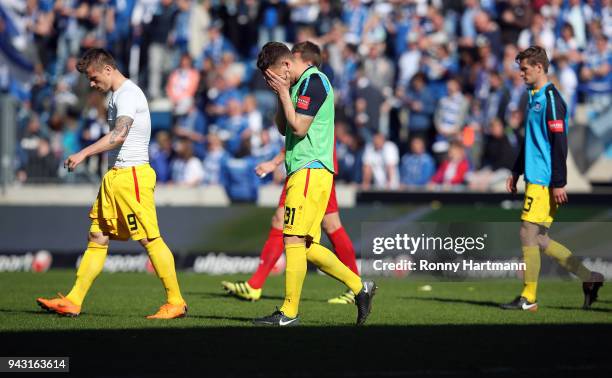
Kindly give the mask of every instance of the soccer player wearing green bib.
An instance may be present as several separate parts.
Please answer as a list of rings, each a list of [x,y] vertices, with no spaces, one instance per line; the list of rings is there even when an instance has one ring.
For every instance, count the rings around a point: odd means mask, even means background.
[[[325,213],[332,186],[334,169],[333,158],[334,128],[334,93],[328,78],[315,67],[295,59],[286,45],[278,42],[270,42],[263,47],[258,57],[257,66],[263,74],[268,84],[278,97],[278,105],[275,121],[280,133],[285,136],[285,164],[288,177],[283,232],[286,257],[285,300],[281,308],[270,315],[253,320],[255,324],[281,326],[298,325],[298,309],[301,291],[307,268],[307,261],[314,263],[320,270],[342,282],[356,294],[355,302],[358,308],[357,325],[363,324],[370,313],[372,301],[376,288],[374,281],[361,281],[360,277],[344,265],[331,251],[319,244],[321,233],[321,222]]]

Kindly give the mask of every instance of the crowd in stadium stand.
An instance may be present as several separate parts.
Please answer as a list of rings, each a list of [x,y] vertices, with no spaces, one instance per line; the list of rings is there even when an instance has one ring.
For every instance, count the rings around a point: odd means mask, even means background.
[[[513,165],[521,138],[526,92],[515,61],[516,52],[533,44],[543,46],[552,60],[551,79],[562,92],[572,116],[578,104],[588,105],[589,117],[596,118],[610,107],[612,87],[612,7],[609,0],[508,0],[318,1],[296,0],[239,0],[217,1],[185,0],[0,0],[0,53],[24,65],[31,64],[32,73],[24,78],[11,74],[7,64],[0,63],[0,90],[19,98],[17,175],[20,181],[53,180],[95,180],[103,169],[104,158],[92,158],[78,175],[66,175],[59,167],[61,160],[108,132],[104,96],[89,90],[86,78],[75,70],[78,56],[89,47],[106,47],[116,56],[120,70],[140,85],[148,96],[155,123],[150,155],[160,183],[191,186],[217,184],[225,185],[234,200],[252,200],[261,182],[282,181],[282,172],[259,181],[252,167],[278,153],[283,143],[272,123],[277,100],[254,65],[259,48],[270,39],[292,43],[309,40],[322,46],[322,70],[334,84],[336,99],[336,133],[340,180],[368,189],[429,188],[487,190],[504,179]]]

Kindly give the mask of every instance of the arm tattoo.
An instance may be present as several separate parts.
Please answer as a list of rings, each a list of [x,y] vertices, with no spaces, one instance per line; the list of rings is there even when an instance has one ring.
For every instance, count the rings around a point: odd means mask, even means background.
[[[118,137],[125,138],[128,134],[133,122],[133,119],[127,116],[121,116],[116,119],[114,128],[111,133],[110,140],[110,144],[112,145],[116,144]]]

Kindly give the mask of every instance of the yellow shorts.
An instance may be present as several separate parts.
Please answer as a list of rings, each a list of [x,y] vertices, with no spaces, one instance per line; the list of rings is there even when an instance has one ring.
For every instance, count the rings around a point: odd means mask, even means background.
[[[310,236],[316,244],[320,241],[321,233],[321,223],[325,214],[332,187],[333,179],[333,174],[325,169],[316,169],[304,168],[294,173],[288,178],[286,195],[284,223],[283,233],[287,235],[304,236]]]
[[[525,199],[521,217],[522,220],[548,227],[552,224],[558,206],[552,194],[548,187],[531,183],[527,183],[525,194]]]
[[[115,240],[140,240],[146,238],[152,239],[160,236],[157,220],[154,198],[154,192],[156,181],[156,174],[149,164],[144,164],[133,167],[119,168],[113,168],[104,175],[96,200],[93,205],[89,215],[92,220],[90,232],[101,232]]]

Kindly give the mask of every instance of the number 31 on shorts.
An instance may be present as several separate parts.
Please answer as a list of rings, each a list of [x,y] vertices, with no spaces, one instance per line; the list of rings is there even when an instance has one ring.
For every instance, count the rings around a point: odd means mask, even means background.
[[[296,210],[295,208],[291,208],[286,206],[285,209],[285,211],[284,224],[291,225],[295,224],[294,223],[295,214]]]

